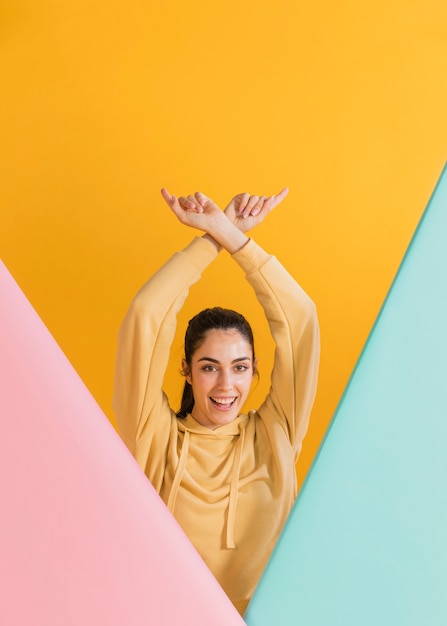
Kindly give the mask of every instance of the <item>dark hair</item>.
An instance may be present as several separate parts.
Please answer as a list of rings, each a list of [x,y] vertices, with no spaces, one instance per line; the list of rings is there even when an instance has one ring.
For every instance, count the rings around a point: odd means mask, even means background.
[[[189,369],[192,362],[192,358],[195,352],[205,340],[209,330],[236,330],[248,341],[252,348],[254,361],[255,357],[253,333],[250,325],[243,315],[230,309],[226,309],[219,307],[215,307],[205,309],[197,314],[190,320],[185,334],[184,347],[185,360]],[[191,385],[185,379],[185,383],[180,408],[177,413],[177,417],[184,418],[192,411],[194,404],[194,398]]]

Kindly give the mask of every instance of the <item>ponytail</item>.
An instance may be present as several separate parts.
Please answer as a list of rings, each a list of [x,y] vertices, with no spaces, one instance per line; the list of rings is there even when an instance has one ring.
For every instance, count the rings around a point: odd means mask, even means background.
[[[194,398],[193,394],[192,387],[189,382],[185,381],[184,386],[180,408],[176,415],[177,415],[177,418],[186,418],[189,413],[191,413],[194,405]]]

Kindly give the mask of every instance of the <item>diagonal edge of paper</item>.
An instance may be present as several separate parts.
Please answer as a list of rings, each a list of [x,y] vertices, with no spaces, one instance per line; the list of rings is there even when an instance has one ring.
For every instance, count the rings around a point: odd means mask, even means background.
[[[328,626],[393,626],[400,624],[407,626],[444,626],[447,622],[445,583],[447,579],[447,456],[446,452],[447,430],[447,280],[447,167],[442,175],[421,220],[337,409],[327,434],[245,617],[249,626]]]
[[[241,618],[133,459],[98,406],[5,267],[0,263],[0,488],[1,498],[0,533],[0,623],[10,626],[75,626],[140,626],[154,624],[158,626],[227,626],[244,624]]]

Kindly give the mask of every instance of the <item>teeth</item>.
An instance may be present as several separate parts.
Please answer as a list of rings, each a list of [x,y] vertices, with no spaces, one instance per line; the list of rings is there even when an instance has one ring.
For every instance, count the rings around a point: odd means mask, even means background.
[[[235,397],[231,398],[216,398],[212,397],[211,399],[216,403],[218,404],[225,405],[229,405],[233,403],[235,399]]]

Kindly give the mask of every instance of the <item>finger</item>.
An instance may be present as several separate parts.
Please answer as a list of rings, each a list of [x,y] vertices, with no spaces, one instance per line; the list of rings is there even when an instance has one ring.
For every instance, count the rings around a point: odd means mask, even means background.
[[[163,198],[170,207],[171,205],[173,196],[171,196],[171,195],[166,188],[162,188],[161,190],[161,194]]]
[[[290,190],[286,187],[280,191],[279,194],[274,195],[269,198],[269,204],[272,206],[269,208],[273,208],[277,206],[287,195],[289,191]]]
[[[179,201],[176,196],[168,193],[167,194],[163,194],[163,196],[169,206],[178,219],[181,221],[183,220],[185,213],[185,209],[180,205]]]
[[[256,195],[252,195],[254,196],[251,196],[242,214],[244,218],[248,218],[250,214],[252,209],[257,203],[259,201],[259,197]]]
[[[194,196],[190,195],[186,197],[183,196],[179,197],[179,203],[183,210],[197,212],[202,212],[202,207],[199,206],[194,197]]]
[[[202,213],[203,211],[202,205],[201,203],[197,197],[197,193],[193,195],[188,195],[187,199],[190,203],[191,208],[194,207],[195,212]]]
[[[250,194],[248,193],[242,193],[235,197],[239,200],[239,205],[238,212],[241,216],[250,198]]]
[[[194,209],[194,205],[191,205],[191,204],[187,197],[181,196],[178,199],[180,206],[185,210],[189,210]]]
[[[178,216],[180,212],[184,211],[184,210],[180,205],[178,200],[175,195],[169,193],[166,188],[162,188],[161,193],[164,199],[173,212]]]
[[[261,211],[263,207],[266,200],[266,196],[261,196],[256,204],[252,209],[251,211],[251,215],[254,216],[258,215]]]
[[[208,200],[209,200],[207,196],[201,192],[196,192],[195,194],[195,198],[200,207],[203,209],[205,206]]]

